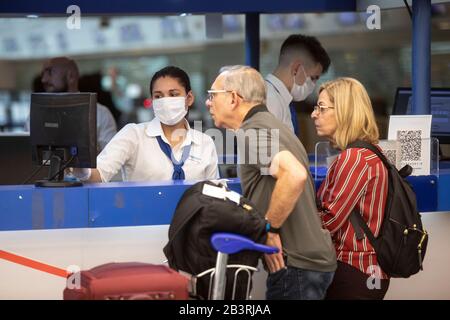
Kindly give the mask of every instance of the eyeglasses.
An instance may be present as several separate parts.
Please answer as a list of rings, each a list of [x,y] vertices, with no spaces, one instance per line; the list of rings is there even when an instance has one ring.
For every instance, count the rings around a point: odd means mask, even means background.
[[[215,95],[215,94],[220,93],[231,93],[236,91],[233,90],[208,90],[207,93],[207,100],[211,102],[213,99]],[[238,95],[242,100],[243,98],[240,94],[236,92],[237,97]]]
[[[317,105],[315,106],[314,107],[314,111],[312,112],[316,112],[320,114],[321,114],[325,113],[327,109],[333,109],[336,107],[331,107],[323,105]]]
[[[212,101],[215,95],[215,94],[220,93],[230,93],[233,91],[227,90],[208,90],[207,93],[207,100]]]

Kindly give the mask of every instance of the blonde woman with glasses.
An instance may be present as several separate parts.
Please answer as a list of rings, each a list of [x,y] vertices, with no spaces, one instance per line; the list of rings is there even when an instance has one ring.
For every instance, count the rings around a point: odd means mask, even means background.
[[[354,229],[350,221],[350,214],[355,210],[361,215],[375,236],[379,233],[383,218],[387,196],[388,178],[387,170],[380,159],[370,150],[363,148],[353,148],[348,146],[354,141],[364,141],[376,145],[379,138],[379,134],[369,96],[361,83],[353,78],[340,78],[325,83],[320,87],[318,101],[311,115],[318,135],[328,139],[333,146],[342,151],[329,168],[327,175],[319,189],[317,195],[320,205],[320,214],[324,226],[330,231],[335,246],[338,262],[338,267],[332,283],[328,289],[326,299],[383,299],[389,286],[389,279],[378,264],[374,249],[366,237],[358,241]]]

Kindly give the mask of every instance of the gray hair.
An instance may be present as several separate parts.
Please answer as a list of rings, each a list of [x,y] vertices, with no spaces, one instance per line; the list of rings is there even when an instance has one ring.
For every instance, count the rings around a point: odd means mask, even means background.
[[[225,90],[235,90],[243,99],[246,102],[265,104],[266,100],[266,89],[265,82],[261,74],[255,69],[248,66],[238,65],[233,66],[226,66],[226,70],[220,74],[224,77],[223,84]]]

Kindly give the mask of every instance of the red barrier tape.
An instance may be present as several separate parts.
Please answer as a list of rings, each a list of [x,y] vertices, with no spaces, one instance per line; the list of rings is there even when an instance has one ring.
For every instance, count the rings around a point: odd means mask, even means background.
[[[65,278],[70,274],[66,270],[59,268],[43,263],[23,257],[6,251],[0,250],[0,258],[18,264],[31,268],[44,272],[57,276]]]

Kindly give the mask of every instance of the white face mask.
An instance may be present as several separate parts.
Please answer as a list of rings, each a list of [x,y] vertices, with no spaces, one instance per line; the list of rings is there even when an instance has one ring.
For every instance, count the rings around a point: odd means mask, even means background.
[[[294,79],[293,84],[291,91],[291,95],[292,95],[294,101],[302,101],[306,99],[314,90],[315,86],[315,84],[311,79],[311,78],[307,76],[303,66],[301,66],[302,69],[306,79],[302,86],[295,83],[295,76],[292,78]]]
[[[153,108],[155,115],[161,123],[168,125],[173,125],[177,124],[181,120],[182,120],[187,113],[187,109],[185,103],[187,97],[164,97],[166,98],[161,98],[153,100]]]

